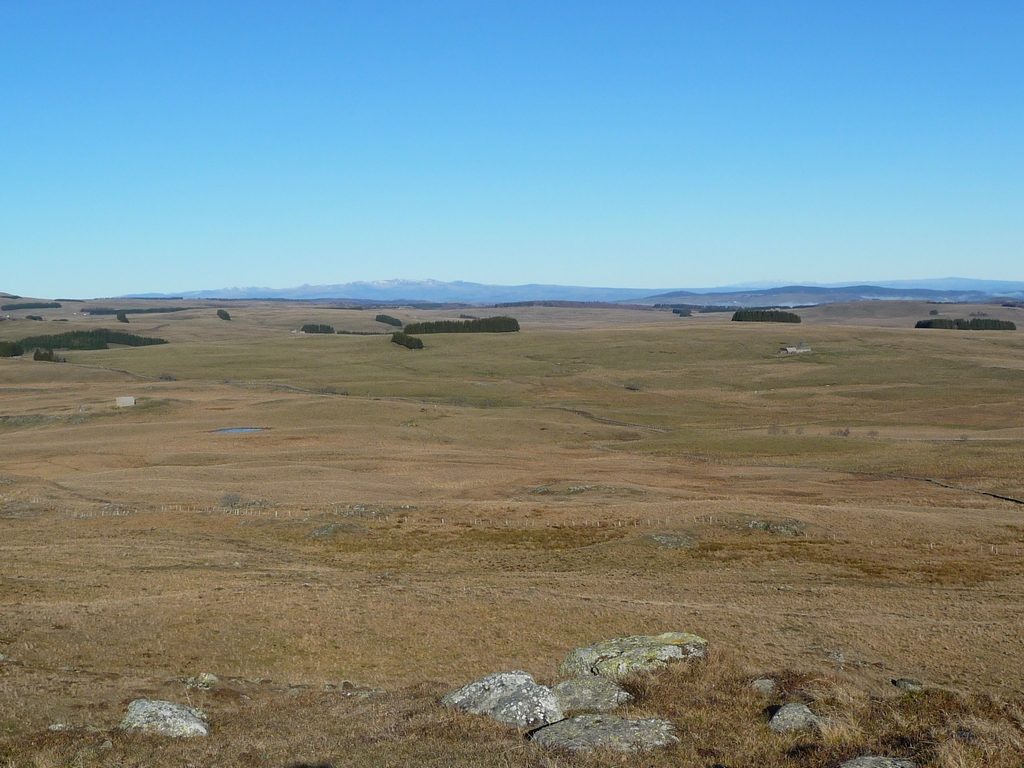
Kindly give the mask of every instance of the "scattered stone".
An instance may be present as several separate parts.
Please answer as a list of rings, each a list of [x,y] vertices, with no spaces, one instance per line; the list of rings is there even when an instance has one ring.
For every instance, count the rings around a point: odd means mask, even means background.
[[[888,757],[874,756],[867,755],[855,758],[841,764],[838,768],[917,768],[917,764],[911,760]]]
[[[545,747],[581,751],[606,748],[624,752],[648,750],[669,745],[678,742],[673,725],[668,721],[657,719],[628,719],[611,715],[584,714],[573,717],[535,731],[530,737],[533,742]]]
[[[346,680],[342,682],[338,690],[342,696],[350,698],[363,699],[369,699],[386,693],[383,689],[369,687],[362,685],[358,685]]]
[[[822,719],[815,715],[804,703],[788,703],[779,708],[771,718],[768,726],[777,733],[783,733],[815,729],[822,723]]]
[[[9,660],[7,656],[1,653],[0,654],[0,664]]]
[[[919,680],[911,678],[897,678],[891,680],[892,685],[903,691],[914,693],[924,691],[924,684]]]
[[[72,730],[73,728],[72,724],[58,722],[48,725],[48,731],[53,732],[62,732]]]
[[[102,742],[99,746],[98,749],[103,751],[107,751],[113,749],[113,744],[111,740],[107,739]]]
[[[558,700],[550,688],[537,684],[527,672],[517,671],[496,673],[470,683],[463,687],[444,696],[441,701],[444,705],[475,714],[487,715],[496,720],[524,730],[541,727],[562,720],[563,714]]]
[[[774,695],[778,687],[776,681],[771,678],[759,678],[754,680],[750,684],[750,688],[756,692],[766,697]]]
[[[209,690],[213,688],[219,683],[219,679],[214,674],[207,672],[203,672],[193,677],[187,678],[184,681],[185,687],[204,690]]]
[[[697,543],[694,537],[683,534],[661,533],[656,533],[645,537],[650,541],[662,549],[693,549]]]
[[[669,632],[658,635],[650,636],[634,636],[609,640],[594,645],[573,650],[560,667],[560,673],[567,677],[595,675],[616,679],[635,673],[647,672],[660,667],[669,661],[705,657],[707,652],[708,642],[704,638],[686,632]]]
[[[751,520],[748,524],[748,528],[778,535],[797,536],[803,536],[807,525],[799,521],[790,519],[781,521]]]
[[[563,712],[608,712],[633,699],[633,696],[610,680],[602,677],[589,676],[575,678],[561,682],[552,688]]]
[[[342,522],[340,523],[331,523],[320,526],[314,529],[309,533],[308,538],[315,540],[326,540],[334,537],[339,534],[366,534],[365,528],[357,524],[349,522]]]
[[[138,699],[130,702],[125,716],[120,725],[120,729],[180,738],[186,737],[207,736],[210,732],[205,714],[201,710],[162,700]]]
[[[842,670],[846,662],[845,655],[842,650],[836,649],[831,649],[826,651],[826,658],[828,659],[836,665],[837,669]]]

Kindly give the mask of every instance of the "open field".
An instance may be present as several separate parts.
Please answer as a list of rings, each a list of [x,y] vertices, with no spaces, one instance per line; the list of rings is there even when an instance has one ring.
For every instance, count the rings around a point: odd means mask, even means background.
[[[328,323],[340,330],[389,332],[369,311],[270,302],[227,303],[232,321],[218,320],[214,302],[191,302],[189,311],[116,319],[75,315],[77,304],[36,312],[48,320],[0,322],[0,340],[102,326],[167,339],[169,345],[65,353],[67,365],[0,358],[0,655],[0,765],[289,765],[615,765],[616,756],[550,759],[501,728],[435,707],[440,693],[491,671],[523,668],[548,681],[570,648],[614,636],[682,629],[708,637],[716,652],[705,670],[671,673],[642,697],[636,711],[667,711],[691,738],[642,765],[830,765],[862,745],[895,743],[862,723],[810,749],[766,733],[759,703],[743,686],[748,676],[774,672],[856,696],[894,697],[889,678],[915,676],[939,689],[948,722],[910,746],[924,766],[1021,765],[1020,702],[1024,685],[1024,332],[913,330],[933,305],[879,302],[800,310],[802,325],[731,323],[727,313],[678,318],[667,312],[536,307],[464,312],[516,316],[520,334],[430,335],[423,351],[406,351],[381,336],[294,334],[303,322]],[[110,733],[128,701],[143,695],[201,702],[216,726],[209,740],[172,745]],[[679,703],[680,690],[751,721],[728,739]],[[999,739],[956,742],[956,728],[981,726],[994,704],[963,704],[974,695],[1006,701]],[[1023,310],[979,305],[940,308],[943,316],[987,315],[1019,322]],[[227,685],[212,693],[186,692],[179,679],[203,671],[215,672]],[[404,321],[457,318],[456,311],[389,309]],[[752,520],[797,524],[801,536],[749,528]],[[385,692],[363,698],[333,689],[345,680]],[[655,534],[679,534],[687,547],[660,547]],[[778,348],[801,341],[814,352],[780,357]],[[259,426],[263,432],[225,435],[214,429]],[[112,407],[121,394],[139,398],[135,408]],[[885,710],[894,723],[925,716]],[[54,722],[72,723],[77,729],[50,734]]]

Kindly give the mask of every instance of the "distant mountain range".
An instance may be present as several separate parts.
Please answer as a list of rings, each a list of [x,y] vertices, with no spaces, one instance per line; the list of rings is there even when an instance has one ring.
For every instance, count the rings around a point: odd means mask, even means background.
[[[949,302],[984,302],[999,298],[1024,299],[1024,283],[1020,283],[1015,290],[992,291],[968,288],[950,289],[941,289],[906,287],[890,287],[878,285],[822,286],[793,285],[749,290],[721,290],[709,292],[685,291],[674,291],[647,297],[644,302],[729,305],[742,306],[788,306],[880,300],[907,300]]]
[[[162,294],[158,293],[135,294],[119,298],[248,299],[309,300],[322,299],[389,303],[422,302],[482,304],[540,301],[716,304],[720,305],[751,306],[771,305],[784,306],[874,300],[921,300],[951,302],[980,302],[1002,297],[1018,300],[1024,299],[1024,282],[950,278],[886,281],[867,284],[793,285],[753,284],[682,290],[595,287],[535,284],[504,286],[459,281],[449,282],[430,280],[392,280],[321,285],[304,285],[293,288],[227,288]]]
[[[395,279],[390,280],[323,285],[306,285],[284,289],[262,288],[229,288],[169,294],[133,294],[132,298],[161,298],[171,295],[188,299],[208,298],[213,299],[281,299],[300,300],[323,299],[345,299],[386,302],[429,302],[483,304],[532,300],[554,300],[614,302],[638,299],[657,293],[657,289],[631,289],[533,284],[510,286],[491,285],[460,281],[446,282],[434,280],[419,281]]]

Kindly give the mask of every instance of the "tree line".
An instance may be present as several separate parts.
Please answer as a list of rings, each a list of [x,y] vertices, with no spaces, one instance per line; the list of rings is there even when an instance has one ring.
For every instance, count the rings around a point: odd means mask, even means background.
[[[749,322],[767,322],[800,323],[802,318],[795,313],[778,310],[754,309],[742,309],[735,312],[732,317],[732,321]]]
[[[915,324],[915,328],[927,328],[969,330],[1017,330],[1014,322],[988,318],[975,318],[967,319],[931,318],[924,320],[920,320]]]
[[[403,332],[399,331],[393,333],[391,336],[391,341],[395,343],[410,349],[422,349],[424,346],[423,341],[417,337],[409,335]]]
[[[91,315],[144,314],[150,314],[169,313],[185,311],[191,308],[187,307],[159,307],[137,308],[116,308],[101,306],[97,307],[87,307],[82,309],[82,312]]]
[[[0,311],[11,311],[27,309],[40,309],[61,308],[62,304],[58,302],[24,302],[20,303],[12,303],[0,305]]]
[[[33,336],[22,339],[17,343],[24,349],[40,348],[45,349],[96,350],[109,348],[109,344],[113,344],[136,347],[168,343],[165,339],[139,336],[134,334],[106,329],[73,331],[59,334]]]
[[[471,320],[451,320],[411,323],[406,325],[403,331],[407,334],[458,333],[490,333],[517,332],[521,329],[518,322],[515,318],[504,316],[491,317]]]

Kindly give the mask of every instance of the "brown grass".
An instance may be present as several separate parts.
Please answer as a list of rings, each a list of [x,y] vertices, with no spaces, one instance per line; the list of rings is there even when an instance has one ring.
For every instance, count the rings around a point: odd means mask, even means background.
[[[282,765],[302,761],[384,765],[615,765],[619,757],[543,757],[501,728],[438,711],[435,696],[478,675],[519,667],[549,679],[570,647],[616,635],[683,629],[706,635],[718,654],[706,667],[654,679],[637,710],[669,715],[690,737],[650,765],[821,765],[862,748],[909,749],[929,766],[1020,765],[1020,608],[1024,587],[1020,506],[975,491],[1024,496],[1019,466],[1024,430],[1020,334],[921,334],[894,324],[922,307],[895,307],[887,318],[810,313],[798,334],[816,350],[808,359],[778,358],[774,351],[793,329],[736,327],[723,317],[669,318],[668,313],[531,308],[520,313],[523,333],[483,338],[437,336],[422,354],[404,355],[382,337],[292,335],[303,321],[367,331],[364,312],[254,303],[231,307],[232,323],[219,321],[210,306],[166,316],[133,316],[131,331],[170,338],[163,347],[70,353],[67,365],[0,359],[0,654],[0,756],[15,765]],[[215,735],[202,744],[169,744],[113,734],[126,702],[139,695],[186,696],[179,679],[207,669],[226,679],[233,694],[195,694],[214,716]],[[768,735],[758,701],[744,687],[751,669],[782,673],[789,691],[835,710],[836,720],[812,743]],[[936,686],[927,696],[894,698],[887,680],[908,674]],[[799,520],[807,529],[796,538],[748,529],[749,520]],[[367,702],[323,690],[346,679],[387,690]],[[654,533],[685,534],[693,548],[662,549]],[[236,424],[268,427],[256,435],[217,435],[211,430]],[[111,407],[120,393],[140,397],[134,410]],[[59,330],[105,324],[71,315]],[[47,732],[58,720],[99,731]],[[21,321],[0,323],[0,336],[17,339]],[[445,317],[437,312],[409,312],[410,320]]]
[[[625,684],[637,699],[623,711],[626,715],[667,717],[675,724],[680,741],[675,747],[645,755],[641,763],[652,768],[711,765],[825,768],[861,754],[885,754],[913,758],[922,765],[943,768],[984,765],[993,768],[1016,768],[1024,755],[1020,698],[1012,701],[940,690],[873,697],[835,676],[785,673],[777,695],[766,699],[749,689],[750,678],[730,654],[715,651],[705,663],[676,665],[657,675],[633,678]],[[397,766],[404,765],[557,766],[583,768],[637,764],[637,758],[609,752],[585,756],[540,750],[513,731],[481,717],[450,712],[436,704],[445,686],[432,682],[362,698],[360,692],[306,688],[282,689],[267,682],[231,681],[214,692],[191,692],[189,702],[209,712],[217,725],[209,738],[174,744],[160,738],[122,735],[117,729],[40,734],[23,741],[26,759],[9,758],[8,765],[56,766],[61,765],[268,765]],[[820,731],[779,735],[768,730],[767,721],[774,706],[787,701],[805,701],[828,722]]]

